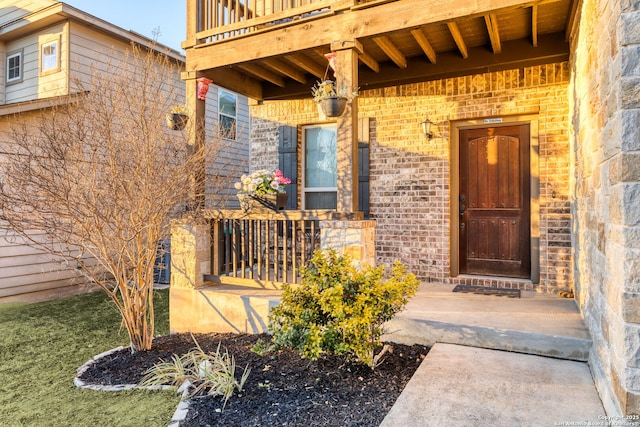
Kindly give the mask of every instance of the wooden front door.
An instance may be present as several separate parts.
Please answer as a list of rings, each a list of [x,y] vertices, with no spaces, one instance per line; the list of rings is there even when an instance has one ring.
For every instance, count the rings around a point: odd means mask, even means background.
[[[459,259],[460,273],[466,274],[531,278],[530,225],[529,125],[510,126],[460,130],[459,211]]]

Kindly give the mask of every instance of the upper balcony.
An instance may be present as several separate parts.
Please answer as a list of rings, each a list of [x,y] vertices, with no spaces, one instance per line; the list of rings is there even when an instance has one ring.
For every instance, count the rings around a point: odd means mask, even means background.
[[[182,43],[187,52],[186,69],[207,77],[228,88],[256,99],[284,99],[308,97],[314,81],[324,77],[327,65],[325,54],[331,50],[332,43],[355,42],[361,47],[358,69],[358,86],[362,89],[371,89],[403,84],[567,60],[569,53],[568,39],[575,17],[577,0],[318,0],[187,0],[187,40]]]
[[[246,35],[287,25],[295,21],[314,19],[331,14],[339,13],[359,5],[370,3],[375,0],[198,0],[189,4],[188,16],[190,21],[188,27],[188,39],[182,46],[186,48],[193,46],[210,43]],[[194,11],[190,8],[195,6]]]

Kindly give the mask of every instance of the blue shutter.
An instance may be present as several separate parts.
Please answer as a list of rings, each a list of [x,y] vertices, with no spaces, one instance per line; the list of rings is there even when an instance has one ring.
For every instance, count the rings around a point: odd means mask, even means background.
[[[365,219],[369,219],[369,158],[370,154],[369,137],[369,117],[359,118],[358,123],[359,128],[358,137],[359,141],[358,146],[358,210],[364,212]]]
[[[297,128],[294,126],[286,126],[284,125],[279,127],[279,139],[278,152],[279,160],[278,167],[283,173],[285,177],[291,179],[291,183],[287,185],[286,189],[289,196],[286,207],[287,210],[293,210],[297,209],[298,188],[298,181],[297,177],[298,167],[298,160],[297,149],[298,145],[297,136]]]

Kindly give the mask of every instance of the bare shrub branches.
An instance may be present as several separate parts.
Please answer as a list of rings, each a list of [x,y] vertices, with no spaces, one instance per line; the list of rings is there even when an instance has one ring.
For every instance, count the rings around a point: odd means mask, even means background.
[[[170,219],[186,213],[194,215],[193,207],[196,199],[204,196],[194,193],[201,186],[193,179],[206,162],[226,147],[222,139],[190,147],[188,135],[196,130],[191,119],[188,131],[177,132],[168,129],[164,120],[174,104],[184,103],[183,83],[173,78],[179,70],[169,57],[144,48],[133,47],[122,59],[103,65],[103,69],[93,68],[86,82],[76,81],[80,94],[68,97],[67,102],[39,113],[35,121],[19,117],[12,133],[12,143],[0,167],[0,220],[9,224],[17,233],[51,254],[62,256],[108,293],[117,306],[130,337],[133,350],[150,348],[153,335],[153,308],[152,304],[153,270],[159,241],[170,235]],[[47,239],[34,238],[31,229],[45,232]],[[223,186],[228,183],[218,182],[212,185]]]

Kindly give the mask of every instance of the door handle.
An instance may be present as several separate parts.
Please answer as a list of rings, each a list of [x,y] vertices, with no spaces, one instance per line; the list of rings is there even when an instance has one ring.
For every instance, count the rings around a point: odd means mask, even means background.
[[[464,215],[465,209],[466,211],[466,206],[464,204],[460,204],[459,207],[459,212],[461,216]]]

